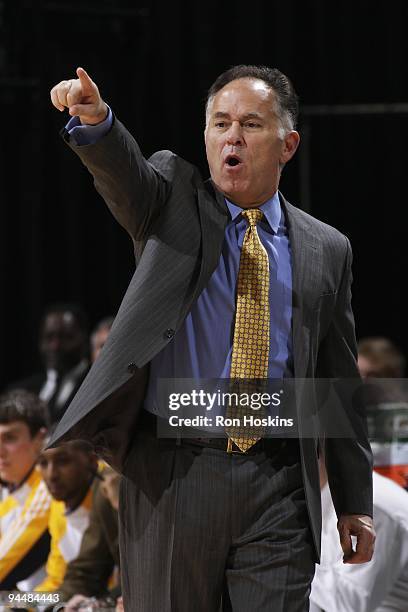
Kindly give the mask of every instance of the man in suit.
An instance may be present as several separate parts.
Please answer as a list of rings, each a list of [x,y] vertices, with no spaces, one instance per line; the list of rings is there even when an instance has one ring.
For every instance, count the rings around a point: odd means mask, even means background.
[[[246,610],[306,611],[315,562],[319,555],[321,519],[317,436],[302,436],[303,410],[298,411],[299,440],[269,439],[256,432],[244,438],[227,431],[227,438],[210,438],[200,431],[195,438],[159,439],[155,428],[164,415],[158,389],[160,380],[172,378],[358,378],[354,324],[350,306],[351,252],[348,240],[337,231],[290,205],[277,190],[282,168],[294,155],[300,139],[296,131],[297,97],[289,80],[276,69],[240,65],[220,75],[208,92],[205,138],[211,181],[203,182],[197,168],[166,150],[144,159],[137,144],[103,101],[97,87],[83,69],[77,69],[78,78],[60,82],[51,92],[52,104],[61,111],[68,107],[71,118],[63,136],[93,175],[96,186],[116,218],[132,236],[137,267],[104,348],[55,433],[51,444],[78,437],[90,440],[104,458],[123,473],[120,512],[122,586],[126,610],[217,610],[223,588],[234,611]],[[371,455],[363,416],[349,404],[343,407],[354,427],[354,436],[326,439],[326,459],[346,562],[368,562],[373,551]],[[247,340],[262,323],[251,358]],[[351,535],[358,536],[357,550],[352,550]]]
[[[88,344],[87,317],[81,308],[77,304],[57,303],[47,307],[41,320],[39,336],[39,351],[44,369],[23,380],[15,382],[8,387],[12,389],[24,389],[36,394],[47,403],[51,423],[54,423],[60,419],[82,383],[89,368],[89,363],[87,358]]]

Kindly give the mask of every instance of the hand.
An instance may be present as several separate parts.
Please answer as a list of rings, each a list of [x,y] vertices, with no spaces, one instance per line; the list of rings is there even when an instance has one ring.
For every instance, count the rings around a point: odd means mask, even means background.
[[[87,601],[88,597],[85,596],[80,594],[76,594],[69,600],[65,606],[64,611],[67,612],[76,612],[78,609],[78,607],[82,602]]]
[[[91,79],[85,70],[79,67],[76,71],[78,79],[73,79],[62,81],[52,88],[50,94],[52,103],[58,110],[62,111],[67,107],[71,116],[78,116],[82,124],[86,124],[95,125],[106,119],[108,108],[106,104],[101,97],[97,86]]]
[[[123,599],[122,597],[119,597],[116,602],[116,607],[115,612],[124,612]]]
[[[339,517],[337,528],[340,536],[340,541],[344,554],[343,559],[343,563],[356,564],[367,562],[371,560],[374,551],[375,533],[371,517],[364,515],[357,515],[353,514],[349,515],[344,514]],[[357,540],[356,551],[353,550],[351,536],[356,536]]]
[[[101,490],[103,494],[109,501],[114,509],[118,511],[119,505],[119,491],[120,475],[111,468],[105,468],[102,473],[103,480],[101,484]]]

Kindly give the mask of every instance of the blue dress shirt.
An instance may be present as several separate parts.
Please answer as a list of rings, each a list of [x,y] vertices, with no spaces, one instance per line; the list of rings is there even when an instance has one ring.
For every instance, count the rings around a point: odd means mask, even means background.
[[[220,260],[206,287],[193,305],[185,320],[173,339],[151,362],[150,377],[144,408],[156,414],[167,415],[167,406],[160,409],[158,402],[157,385],[161,379],[211,379],[228,378],[230,373],[236,297],[236,289],[241,249],[248,222],[241,214],[242,209],[226,199],[230,217],[226,229]],[[293,376],[293,360],[291,327],[292,319],[292,273],[291,252],[285,219],[277,192],[273,197],[259,207],[265,215],[257,227],[259,237],[269,256],[270,286],[269,290],[270,312],[270,340],[268,374],[269,378],[279,379]],[[110,109],[107,119],[96,126],[80,126],[78,118],[72,118],[66,127],[78,145],[94,143],[108,131],[112,123],[112,115]]]

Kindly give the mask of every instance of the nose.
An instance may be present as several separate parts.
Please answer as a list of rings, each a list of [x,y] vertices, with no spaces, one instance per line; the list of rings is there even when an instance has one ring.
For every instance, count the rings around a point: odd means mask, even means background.
[[[59,352],[61,349],[61,341],[59,338],[55,337],[50,340],[48,346],[50,351],[53,352]]]
[[[232,121],[230,126],[227,132],[227,144],[234,145],[238,146],[243,144],[243,138],[242,129],[241,125],[239,121]]]
[[[58,469],[51,463],[49,463],[44,470],[43,475],[44,475],[44,479],[48,481],[48,482],[55,483],[58,479]]]

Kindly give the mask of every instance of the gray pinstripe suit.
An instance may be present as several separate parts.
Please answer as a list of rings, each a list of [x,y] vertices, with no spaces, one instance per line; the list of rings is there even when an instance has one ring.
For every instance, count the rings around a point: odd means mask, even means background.
[[[126,459],[134,453],[138,417],[145,393],[149,362],[172,338],[179,328],[194,300],[201,292],[218,263],[228,214],[222,195],[214,190],[210,181],[204,182],[195,167],[168,151],[157,152],[146,163],[136,142],[116,119],[110,133],[96,144],[79,147],[69,143],[94,177],[96,187],[117,220],[132,236],[137,267],[121,305],[107,342],[55,432],[50,445],[74,438],[84,438],[91,441],[108,462],[129,475]],[[347,238],[334,229],[292,206],[281,195],[281,203],[286,216],[293,260],[293,343],[295,376],[299,378],[328,377],[358,377],[355,359],[356,349],[353,318],[350,305],[351,251]],[[338,513],[372,514],[371,454],[363,420],[357,412],[351,415],[358,440],[328,440],[326,448],[326,459],[334,502]],[[317,456],[317,439],[305,438],[300,441],[302,476],[316,556],[320,550],[321,509]]]

